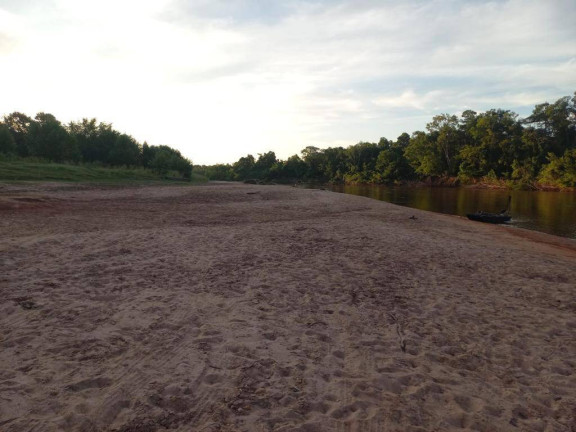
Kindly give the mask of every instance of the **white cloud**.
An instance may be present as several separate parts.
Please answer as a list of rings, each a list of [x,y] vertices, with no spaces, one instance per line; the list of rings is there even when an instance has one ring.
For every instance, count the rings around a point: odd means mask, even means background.
[[[418,96],[412,89],[408,89],[398,96],[385,96],[379,97],[373,100],[374,104],[385,107],[392,108],[414,108],[418,110],[423,110],[432,101],[436,99],[440,92],[436,91]]]

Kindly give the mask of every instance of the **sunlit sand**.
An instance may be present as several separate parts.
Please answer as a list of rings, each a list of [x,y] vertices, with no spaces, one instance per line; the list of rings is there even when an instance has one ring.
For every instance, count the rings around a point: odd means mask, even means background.
[[[7,431],[415,431],[466,429],[486,431],[567,431],[575,429],[576,383],[576,247],[573,241],[515,229],[482,225],[460,218],[404,208],[365,198],[291,187],[220,184],[196,187],[118,187],[41,185],[4,185],[0,191],[0,430]]]

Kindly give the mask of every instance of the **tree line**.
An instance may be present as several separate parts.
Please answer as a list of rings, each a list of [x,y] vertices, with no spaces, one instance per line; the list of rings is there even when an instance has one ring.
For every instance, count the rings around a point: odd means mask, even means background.
[[[40,112],[33,118],[19,112],[14,112],[3,117],[0,123],[0,155],[23,158],[38,158],[52,162],[67,163],[87,163],[113,167],[141,167],[153,170],[164,177],[173,171],[187,179],[191,179],[192,163],[177,150],[165,145],[153,146],[146,143],[141,144],[130,135],[116,131],[110,123],[99,122],[95,119],[84,119],[64,125],[51,114]]]
[[[563,187],[576,187],[576,91],[573,97],[566,96],[553,103],[537,104],[529,116],[522,119],[511,110],[495,109],[480,113],[468,109],[460,115],[442,114],[434,116],[423,131],[401,134],[396,140],[380,139],[378,143],[362,142],[345,148],[341,147],[322,149],[307,146],[299,155],[295,155],[280,161],[272,151],[254,156],[248,155],[231,164],[223,164],[195,167],[197,171],[214,180],[246,180],[251,179],[282,182],[313,181],[355,183],[389,183],[411,181],[450,179],[465,183],[477,181],[503,181],[509,184],[532,186],[542,184]]]

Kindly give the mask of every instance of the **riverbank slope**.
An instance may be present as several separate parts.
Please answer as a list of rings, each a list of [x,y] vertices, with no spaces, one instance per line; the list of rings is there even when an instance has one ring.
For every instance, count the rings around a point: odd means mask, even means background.
[[[576,245],[570,240],[396,206],[383,202],[320,190],[235,184],[214,184],[192,187],[112,187],[49,184],[45,185],[2,185],[0,196],[0,316],[0,398],[0,426],[7,431],[161,431],[165,430],[242,431],[415,431],[460,429],[569,431],[576,428],[576,299]]]

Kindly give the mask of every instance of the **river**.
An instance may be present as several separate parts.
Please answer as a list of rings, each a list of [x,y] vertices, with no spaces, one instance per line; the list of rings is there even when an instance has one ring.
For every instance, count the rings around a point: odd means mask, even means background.
[[[441,213],[464,216],[468,213],[472,213],[478,210],[489,212],[498,212],[507,207],[508,196],[512,196],[511,207],[512,221],[507,225],[539,231],[568,238],[576,239],[576,193],[563,192],[517,191],[482,189],[477,189],[462,187],[403,187],[371,185],[330,185],[332,191],[364,196],[404,206]]]

